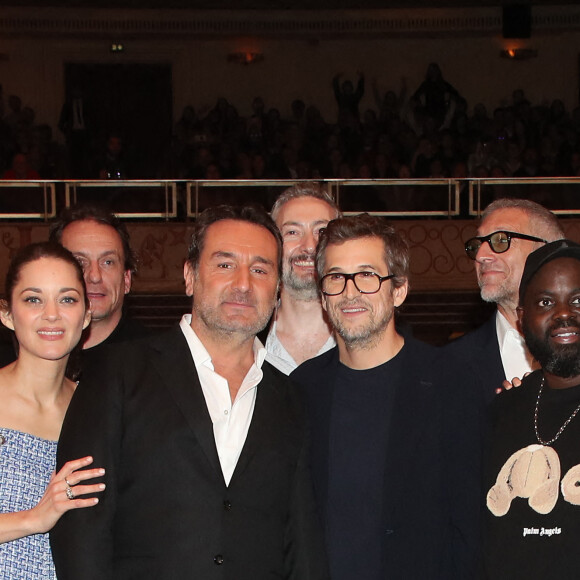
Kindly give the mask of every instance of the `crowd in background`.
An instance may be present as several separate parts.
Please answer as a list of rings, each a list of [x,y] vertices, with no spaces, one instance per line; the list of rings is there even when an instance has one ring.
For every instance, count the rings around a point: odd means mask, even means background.
[[[481,103],[471,106],[443,76],[438,65],[431,62],[424,81],[411,93],[404,78],[399,91],[383,91],[375,78],[369,83],[361,72],[355,82],[338,73],[331,82],[337,105],[336,110],[324,111],[300,99],[292,101],[289,115],[284,118],[278,108],[269,108],[262,97],[253,98],[250,116],[245,117],[224,97],[218,98],[214,106],[197,109],[187,105],[174,126],[166,157],[160,160],[155,177],[171,179],[260,179],[502,177],[580,176],[580,106],[569,113],[560,99],[532,105],[521,88],[514,90],[510,102],[490,111]],[[55,141],[51,127],[45,124],[36,125],[34,109],[22,106],[21,98],[12,94],[6,101],[0,92],[0,172],[8,179],[85,177],[90,178],[141,178],[131,171],[131,151],[125,147],[125,135],[111,134],[105,143],[90,142],[82,169],[71,167],[75,162],[71,151]],[[376,107],[362,110],[360,104],[370,85]],[[62,115],[58,127],[67,136]]]

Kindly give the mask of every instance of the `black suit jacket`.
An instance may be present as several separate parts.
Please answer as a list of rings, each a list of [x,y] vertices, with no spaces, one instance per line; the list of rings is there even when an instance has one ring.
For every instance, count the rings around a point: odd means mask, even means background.
[[[472,383],[482,397],[485,404],[489,405],[496,395],[496,389],[502,387],[502,382],[506,378],[499,347],[496,326],[496,313],[491,318],[478,328],[464,335],[445,346],[446,351],[450,353],[458,359],[465,362],[470,368]]]
[[[118,347],[106,371],[80,383],[65,418],[58,453],[58,467],[70,459],[93,454],[95,466],[105,466],[107,488],[96,507],[66,513],[50,535],[59,580],[151,579],[252,580],[287,578],[304,580],[327,578],[325,556],[313,499],[307,452],[308,444],[301,400],[286,377],[265,362],[249,432],[229,487],[224,482],[214,439],[213,428],[189,348],[179,327],[168,333]]]
[[[406,378],[396,389],[386,452],[383,512],[382,569],[375,577],[403,580],[427,579],[450,580],[456,578],[473,579],[479,564],[480,537],[479,533],[482,438],[482,408],[464,385],[464,372],[447,357],[442,358],[442,351],[407,337],[402,353]],[[327,510],[329,439],[335,377],[340,362],[337,348],[302,364],[290,378],[301,385],[306,393],[312,442],[312,459],[315,494],[324,521]]]

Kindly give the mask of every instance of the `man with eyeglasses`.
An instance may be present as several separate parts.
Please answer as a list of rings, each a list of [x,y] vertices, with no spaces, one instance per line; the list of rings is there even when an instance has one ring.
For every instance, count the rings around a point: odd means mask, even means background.
[[[555,215],[537,203],[528,200],[514,199],[499,199],[490,204],[484,212],[476,237],[467,241],[465,247],[468,256],[475,261],[475,268],[482,299],[497,304],[497,312],[480,327],[448,345],[446,349],[467,362],[472,366],[473,380],[477,382],[485,402],[490,402],[505,380],[512,381],[537,367],[517,328],[518,289],[527,256],[534,250],[548,242],[563,238],[564,233]]]
[[[316,259],[323,305],[334,331],[338,347],[302,364],[291,376],[306,392],[312,441],[311,458],[315,491],[325,532],[332,580],[381,580],[385,578],[434,579],[474,578],[478,547],[480,456],[479,412],[468,399],[469,393],[460,377],[466,375],[447,357],[442,357],[439,350],[396,332],[394,312],[404,301],[408,292],[409,254],[406,242],[384,219],[365,214],[331,220],[319,241]]]

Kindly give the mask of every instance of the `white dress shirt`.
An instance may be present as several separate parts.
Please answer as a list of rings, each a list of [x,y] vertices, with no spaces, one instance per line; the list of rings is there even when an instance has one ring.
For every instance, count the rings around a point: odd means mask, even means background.
[[[267,351],[266,360],[272,365],[285,374],[289,375],[299,366],[277,337],[276,330],[276,320],[274,320],[271,326],[266,339],[265,347]],[[332,333],[328,339],[315,356],[321,355],[336,346],[336,342]]]
[[[507,380],[511,381],[515,377],[522,379],[524,374],[538,368],[534,363],[534,359],[526,347],[524,339],[520,333],[514,328],[510,324],[503,314],[498,310],[496,316],[496,328],[501,357],[505,374]]]
[[[243,381],[234,401],[232,403],[227,380],[215,372],[211,357],[204,346],[191,327],[191,314],[186,314],[181,319],[180,326],[190,348],[207,406],[213,425],[214,436],[221,467],[225,482],[229,484],[246,439],[253,414],[256,398],[257,386],[264,376],[261,368],[267,352],[258,339],[255,339],[253,347],[254,355],[254,362]]]

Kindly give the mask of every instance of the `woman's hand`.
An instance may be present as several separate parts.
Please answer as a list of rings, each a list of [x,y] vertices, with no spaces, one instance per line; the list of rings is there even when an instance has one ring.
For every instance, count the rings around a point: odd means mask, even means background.
[[[31,528],[30,533],[43,533],[49,531],[56,523],[63,513],[72,509],[91,507],[98,503],[98,497],[84,497],[105,490],[105,483],[84,484],[83,482],[103,476],[106,471],[102,468],[95,468],[86,470],[81,469],[93,463],[93,458],[88,456],[83,458],[67,462],[58,473],[54,473],[43,496],[37,505],[27,512]]]

